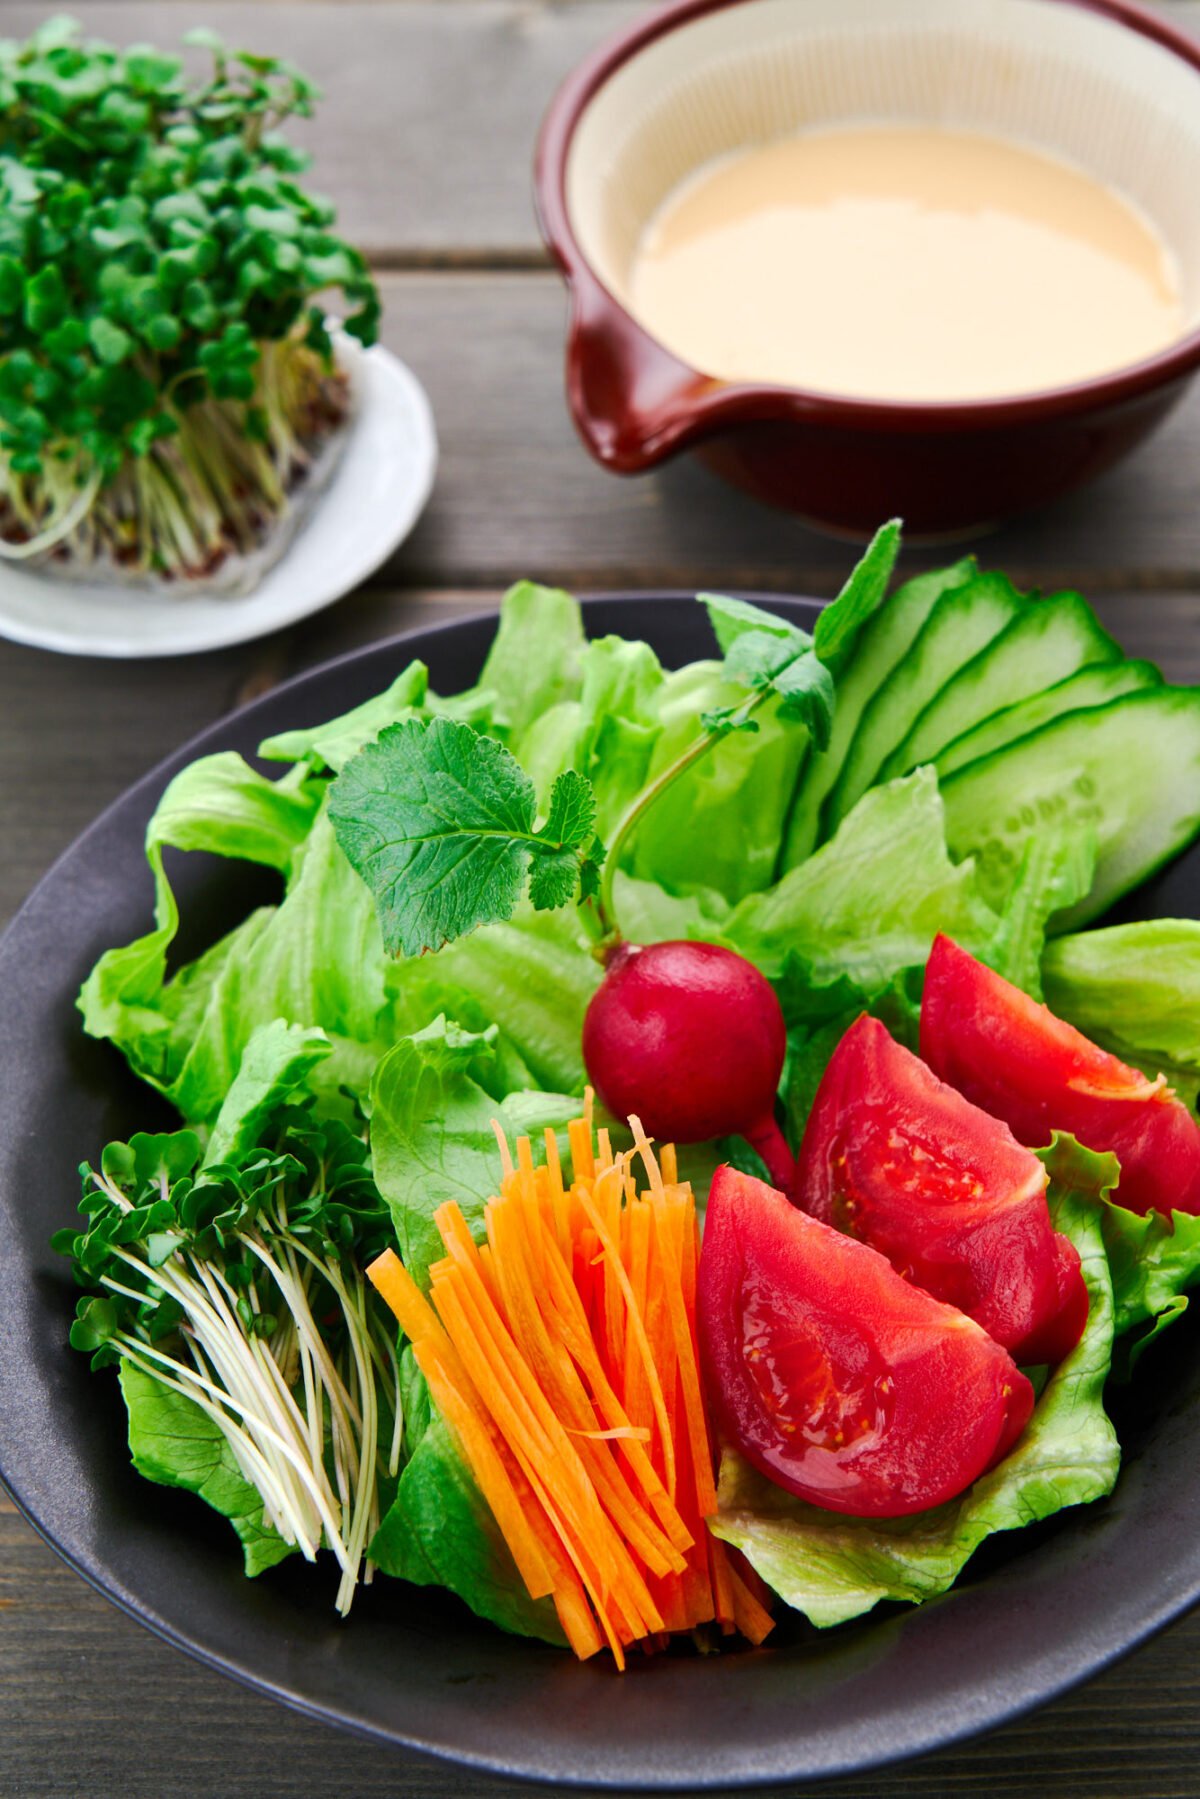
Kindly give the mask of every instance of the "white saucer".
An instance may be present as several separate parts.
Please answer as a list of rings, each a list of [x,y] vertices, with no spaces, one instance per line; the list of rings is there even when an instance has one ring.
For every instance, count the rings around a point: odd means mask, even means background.
[[[251,640],[313,613],[344,595],[374,571],[412,530],[430,494],[438,457],[432,411],[421,384],[406,366],[380,345],[366,351],[339,333],[338,356],[350,376],[354,405],[347,440],[324,488],[290,544],[250,593],[241,597],[63,580],[0,562],[0,637],[61,652],[112,658],[146,658],[193,653]]]

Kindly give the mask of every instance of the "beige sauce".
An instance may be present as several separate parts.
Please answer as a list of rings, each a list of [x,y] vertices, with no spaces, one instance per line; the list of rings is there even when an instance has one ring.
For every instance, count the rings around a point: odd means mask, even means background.
[[[764,380],[852,396],[926,400],[997,396],[1063,385],[1141,360],[1182,334],[1184,315],[1172,255],[1146,219],[1117,193],[1078,169],[1012,141],[934,128],[867,126],[816,132],[756,147],[707,166],[673,193],[647,227],[633,260],[627,301],[645,328],[692,366],[725,380]]]

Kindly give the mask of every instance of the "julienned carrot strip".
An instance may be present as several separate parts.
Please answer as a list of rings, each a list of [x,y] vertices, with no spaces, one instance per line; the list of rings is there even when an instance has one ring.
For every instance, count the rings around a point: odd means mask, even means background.
[[[489,1226],[498,1250],[503,1249],[501,1265],[507,1313],[540,1385],[569,1434],[581,1438],[577,1448],[605,1510],[622,1537],[652,1572],[665,1573],[680,1560],[623,1480],[619,1462],[589,1438],[600,1421],[564,1344],[553,1337],[540,1305],[557,1255],[538,1211],[520,1198],[489,1208]],[[536,1264],[536,1282],[530,1279],[529,1256]],[[622,1416],[614,1421],[629,1428]]]
[[[732,1574],[724,1543],[706,1531],[710,1576],[713,1595],[715,1617],[726,1635],[736,1627],[734,1587]]]
[[[679,1478],[678,1501],[681,1513],[695,1537],[696,1543],[682,1576],[683,1601],[690,1629],[710,1622],[716,1613],[706,1543],[707,1530],[699,1514],[694,1473],[691,1466],[691,1446],[687,1433],[682,1433],[678,1444],[679,1462]]]
[[[650,1351],[650,1359],[657,1374],[665,1409],[670,1408],[666,1425],[660,1427],[657,1443],[659,1467],[672,1498],[678,1503],[678,1475],[674,1449],[676,1438],[674,1410],[675,1382],[675,1351],[663,1286],[664,1278],[663,1259],[651,1208],[647,1208],[651,1214],[646,1306],[644,1328]]]
[[[633,1298],[633,1308],[644,1321],[646,1312],[648,1263],[651,1216],[649,1208],[639,1202],[627,1209],[629,1240],[627,1266]],[[631,1329],[626,1335],[623,1375],[623,1392],[626,1412],[632,1420],[648,1429],[652,1418],[644,1367],[637,1353],[637,1346]]]
[[[556,1467],[555,1490],[574,1529],[600,1531],[604,1518],[578,1454],[535,1385],[506,1328],[470,1290],[460,1269],[439,1285],[435,1298],[442,1321],[485,1405],[527,1470]]]
[[[734,1614],[737,1630],[756,1646],[762,1643],[774,1627],[774,1621],[770,1613],[751,1590],[748,1584],[737,1571],[731,1569],[731,1579],[734,1597]]]
[[[683,1235],[689,1224],[688,1208],[664,1193],[652,1195],[656,1221],[664,1248],[664,1289],[674,1342],[698,1506],[701,1518],[712,1515],[718,1508],[712,1468],[712,1455],[691,1325],[684,1306],[683,1277],[685,1254]]]
[[[496,1367],[490,1384],[485,1386],[487,1407],[513,1450],[520,1467],[547,1514],[562,1545],[575,1561],[611,1644],[612,1634],[608,1616],[610,1608],[626,1609],[622,1581],[621,1548],[592,1493],[589,1498],[583,1491],[587,1479],[572,1493],[575,1482],[554,1477],[571,1474],[561,1458],[548,1453],[538,1443],[529,1419],[521,1417],[519,1404],[504,1388],[503,1370]],[[463,1351],[468,1371],[487,1381],[486,1359],[482,1364],[464,1319],[459,1278],[448,1278],[438,1298],[456,1346]],[[634,1609],[632,1637],[637,1637],[642,1620]]]
[[[487,1392],[485,1403],[494,1411],[512,1401],[520,1414],[523,1400],[546,1433],[547,1447],[526,1434],[513,1437],[513,1445],[528,1474],[536,1472],[556,1498],[569,1527],[588,1545],[588,1560],[594,1566],[598,1598],[605,1603],[615,1602],[642,1627],[660,1628],[655,1608],[628,1546],[636,1547],[653,1563],[663,1559],[644,1516],[639,1517],[629,1493],[618,1491],[610,1460],[607,1467],[598,1460],[609,1453],[593,1443],[573,1445],[544,1389],[523,1376],[518,1357],[511,1355],[499,1320],[487,1317],[479,1291],[469,1292],[471,1272],[455,1268],[453,1277],[434,1292],[452,1338],[470,1365],[475,1353],[464,1338],[471,1331],[495,1351],[494,1378],[498,1385]],[[610,1524],[604,1502],[624,1516],[624,1528]],[[508,1374],[516,1374],[516,1391],[505,1394]],[[513,1414],[506,1412],[507,1428],[513,1431]]]
[[[604,1219],[611,1247],[606,1249],[603,1271],[604,1317],[605,1325],[602,1360],[610,1382],[620,1383],[623,1374],[626,1337],[626,1308],[629,1303],[627,1278],[624,1274],[621,1252],[623,1168],[619,1165],[600,1174],[592,1190],[593,1197]]]
[[[545,1303],[552,1312],[559,1337],[590,1388],[592,1401],[605,1425],[626,1431],[634,1426],[603,1369],[582,1304],[567,1277],[566,1267],[548,1258]],[[660,1520],[669,1539],[682,1554],[694,1540],[683,1524],[645,1448],[638,1437],[627,1437],[622,1443],[622,1455],[648,1503]],[[649,1425],[637,1426],[650,1436]]]
[[[649,1188],[639,1196],[628,1151],[614,1156],[605,1130],[593,1148],[590,1092],[584,1118],[567,1127],[573,1170],[566,1179],[552,1130],[545,1133],[545,1164],[535,1169],[529,1139],[517,1140],[515,1161],[499,1128],[503,1180],[485,1213],[488,1242],[477,1244],[458,1206],[440,1206],[434,1217],[448,1253],[430,1269],[429,1301],[393,1257],[381,1256],[368,1272],[410,1336],[435,1400],[454,1432],[531,1595],[552,1598],[565,1636],[581,1658],[608,1644],[620,1668],[628,1646],[663,1647],[669,1634],[714,1620],[759,1642],[772,1626],[758,1581],[707,1531],[702,1517],[715,1509],[712,1451],[699,1377],[694,1304],[699,1233],[690,1188],[679,1183],[673,1147],[656,1157],[637,1119],[629,1120]]]
[[[441,1334],[441,1329],[435,1313],[394,1251],[387,1249],[369,1264],[366,1271],[368,1277],[398,1320],[405,1334],[415,1341],[429,1334]]]
[[[459,1438],[476,1481],[493,1514],[532,1599],[551,1596],[556,1586],[551,1564],[545,1559],[500,1457],[466,1396],[462,1394],[430,1341],[414,1344],[414,1353],[442,1413]]]
[[[568,1138],[575,1177],[576,1181],[591,1182],[595,1172],[595,1166],[590,1128],[584,1119],[571,1121],[568,1127]]]
[[[628,1316],[649,1381],[651,1402],[661,1436],[666,1473],[665,1482],[668,1491],[673,1493],[675,1482],[675,1454],[666,1401],[658,1370],[654,1364],[644,1322],[634,1306],[628,1276],[622,1267],[617,1249],[592,1198],[580,1184],[575,1189],[597,1235],[607,1263],[611,1261],[618,1284],[622,1287],[628,1311]]]

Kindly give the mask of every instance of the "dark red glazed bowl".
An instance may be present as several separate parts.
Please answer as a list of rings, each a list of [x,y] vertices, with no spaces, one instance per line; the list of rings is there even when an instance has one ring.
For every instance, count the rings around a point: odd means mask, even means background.
[[[566,277],[571,302],[566,359],[568,407],[585,445],[602,465],[620,474],[640,474],[687,448],[733,484],[838,534],[865,535],[888,515],[902,515],[911,535],[967,534],[1064,493],[1106,470],[1143,440],[1178,402],[1200,363],[1200,224],[1189,224],[1185,194],[1200,191],[1200,44],[1128,0],[959,0],[955,9],[938,0],[839,0],[832,29],[830,0],[676,0],[603,44],[563,85],[548,111],[536,150],[535,197],[542,234]],[[599,212],[616,209],[626,231],[640,201],[642,222],[689,165],[667,149],[675,173],[657,187],[643,180],[643,146],[664,143],[661,113],[681,74],[697,86],[683,136],[704,139],[700,110],[708,99],[715,135],[690,167],[742,142],[783,130],[832,121],[828,112],[804,110],[805,34],[826,37],[845,23],[860,33],[899,34],[895,56],[885,42],[875,50],[879,67],[906,67],[894,109],[876,81],[867,115],[927,119],[911,70],[915,32],[952,40],[961,90],[961,61],[973,32],[985,89],[1006,48],[987,44],[989,29],[1015,32],[1017,79],[976,113],[958,91],[932,100],[940,122],[1003,131],[1005,107],[1014,109],[1012,132],[1068,156],[1131,194],[1156,221],[1180,258],[1190,321],[1184,336],[1154,357],[1093,380],[1023,396],[953,403],[875,402],[777,385],[722,383],[684,364],[645,331],[618,296],[612,255],[597,253]],[[766,54],[796,58],[797,90],[776,79],[773,127],[749,107],[737,138],[738,72],[753,14],[771,15]],[[813,91],[824,106],[837,85],[854,88],[846,67],[816,73]]]

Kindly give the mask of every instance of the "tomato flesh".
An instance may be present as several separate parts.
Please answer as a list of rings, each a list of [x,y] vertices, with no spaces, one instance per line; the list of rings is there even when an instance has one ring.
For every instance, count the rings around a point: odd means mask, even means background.
[[[959,1494],[1011,1449],[1033,1410],[1033,1391],[1008,1354],[970,1319],[901,1278],[880,1253],[797,1210],[783,1194],[726,1166],[719,1168],[710,1191],[698,1276],[696,1320],[708,1391],[724,1437],[771,1480],[819,1507],[856,1516],[897,1517],[931,1508]]]
[[[973,1318],[1020,1363],[1057,1363],[1076,1345],[1086,1323],[1089,1301],[1077,1251],[1052,1226],[1046,1202],[1047,1172],[1037,1157],[1018,1143],[1009,1129],[936,1078],[919,1058],[894,1041],[882,1023],[866,1014],[847,1030],[826,1068],[803,1136],[793,1197],[808,1214],[874,1246],[907,1279]]]
[[[1122,1206],[1143,1214],[1153,1209],[1200,1214],[1200,1126],[1160,1076],[1155,1082],[1129,1067],[943,935],[937,937],[927,965],[921,1015],[921,1055],[933,1070],[977,1105],[1008,1124],[1020,1142],[1035,1146],[1047,1145],[1055,1129],[1070,1133],[1089,1149],[1114,1151],[1122,1167],[1115,1197]]]

